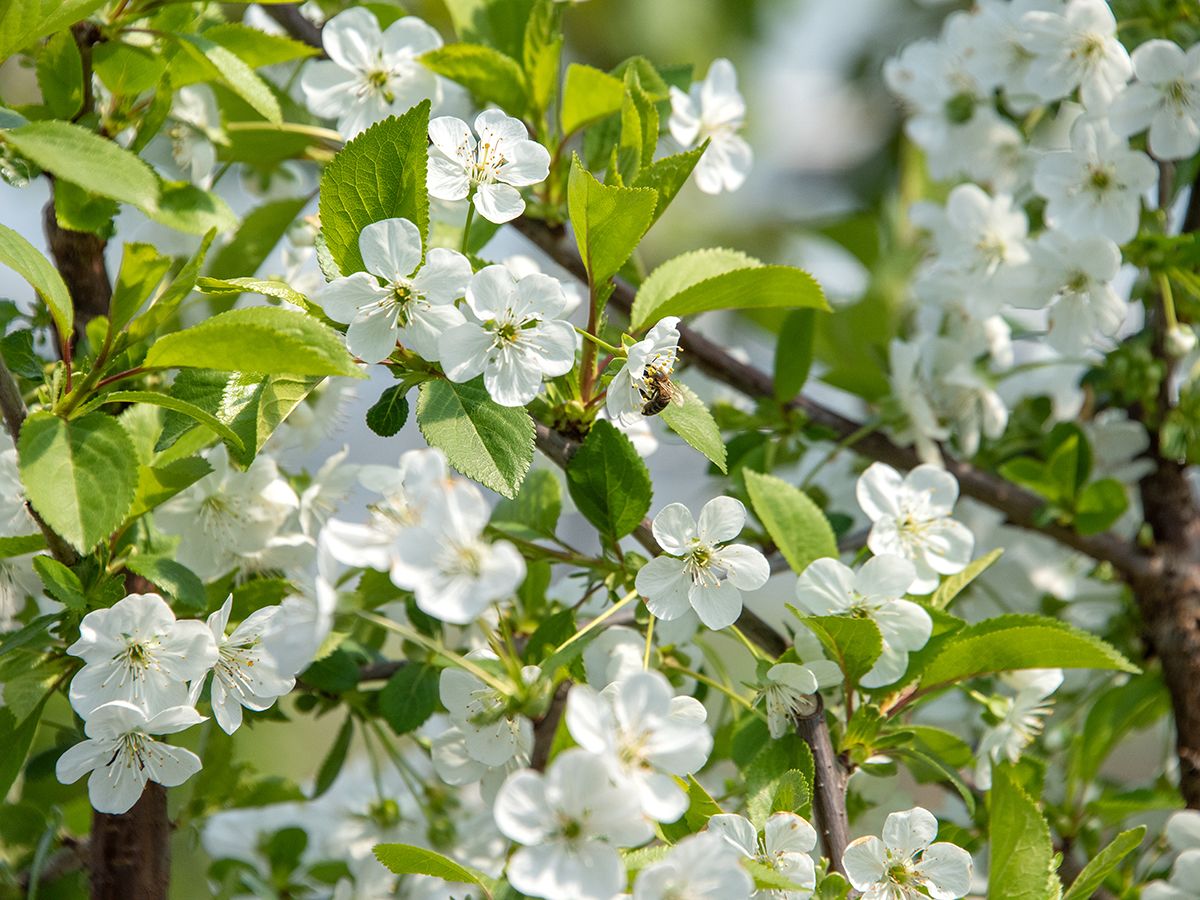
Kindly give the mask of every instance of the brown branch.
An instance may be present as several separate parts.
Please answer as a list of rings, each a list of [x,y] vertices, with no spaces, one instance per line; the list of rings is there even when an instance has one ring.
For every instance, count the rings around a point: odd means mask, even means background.
[[[797,732],[812,750],[814,765],[813,788],[813,807],[824,855],[829,859],[831,870],[845,875],[842,858],[849,841],[848,817],[846,807],[847,772],[834,752],[821,695],[817,693],[814,711],[806,715],[797,715],[794,720]]]
[[[321,34],[321,28],[305,17],[300,11],[296,4],[264,4],[261,8],[270,17],[288,32],[293,38],[314,47],[321,49],[324,56]]]
[[[534,723],[534,740],[529,766],[535,770],[544,771],[549,759],[555,736],[565,708],[569,691],[569,683],[564,681],[558,685],[546,713]]]

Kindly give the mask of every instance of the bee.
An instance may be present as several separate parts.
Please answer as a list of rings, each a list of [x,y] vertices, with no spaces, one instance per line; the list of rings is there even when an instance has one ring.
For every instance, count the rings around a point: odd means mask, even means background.
[[[646,366],[643,376],[644,384],[640,389],[644,402],[641,412],[646,416],[653,416],[662,413],[670,404],[681,405],[685,402],[681,392],[674,386],[667,372],[653,366]]]

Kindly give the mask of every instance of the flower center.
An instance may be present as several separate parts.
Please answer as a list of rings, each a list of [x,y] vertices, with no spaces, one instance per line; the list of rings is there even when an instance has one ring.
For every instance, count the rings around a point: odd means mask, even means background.
[[[1115,184],[1114,174],[1108,167],[1092,166],[1089,171],[1089,183],[1092,188],[1098,192],[1104,192]]]
[[[489,141],[483,141],[480,145],[477,156],[469,170],[469,176],[473,184],[477,185],[493,183],[497,179],[499,171],[508,161],[499,143],[494,144]]]
[[[395,95],[390,86],[394,73],[382,68],[378,68],[365,73],[364,83],[359,92],[360,97],[375,94],[380,94],[389,105],[395,101]]]
[[[975,96],[969,92],[963,92],[956,95],[947,101],[944,109],[947,120],[955,124],[965,124],[973,117],[976,105]]]

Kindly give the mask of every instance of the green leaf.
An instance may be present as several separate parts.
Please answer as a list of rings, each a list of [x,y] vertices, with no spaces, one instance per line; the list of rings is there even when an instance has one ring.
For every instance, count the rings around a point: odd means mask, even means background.
[[[660,264],[643,282],[639,288],[631,312],[631,321],[636,329],[648,325],[662,317],[657,314],[652,321],[649,316],[658,307],[668,302],[671,298],[704,281],[730,272],[763,265],[760,261],[741,252],[724,248],[712,248],[687,252]]]
[[[315,799],[321,796],[330,788],[340,772],[344,763],[353,735],[354,716],[347,714],[334,742],[322,762],[317,774],[311,799]]]
[[[36,733],[45,700],[33,712],[18,723],[13,711],[7,708],[0,708],[0,796],[6,796],[22,769]],[[3,17],[0,13],[0,26],[3,22]]]
[[[135,518],[165,502],[212,471],[211,465],[205,460],[199,457],[188,457],[161,465],[139,467],[136,494],[127,518]]]
[[[115,418],[93,412],[70,422],[42,411],[31,415],[23,425],[18,446],[20,474],[31,504],[49,526],[81,552],[86,553],[120,526],[133,503],[138,477],[133,443]]]
[[[108,198],[100,196],[68,181],[60,180],[54,184],[54,209],[56,220],[61,228],[74,231],[84,231],[94,233],[106,239],[114,233],[113,219],[119,211],[119,203]]]
[[[10,371],[23,377],[40,381],[43,377],[45,364],[34,350],[34,334],[32,330],[23,328],[9,333],[0,337],[0,354]]]
[[[561,23],[561,4],[555,0],[534,0],[525,28],[521,56],[528,86],[529,112],[532,119],[544,122],[548,121],[548,113],[556,98],[560,79],[563,38]]]
[[[2,139],[41,168],[64,180],[72,182],[99,195],[136,206],[149,213],[158,210],[160,190],[159,180],[152,169],[136,155],[80,126],[60,121],[34,122],[0,134]]]
[[[1159,672],[1151,671],[1131,679],[1124,684],[1114,686],[1098,695],[1090,704],[1081,734],[1071,743],[1067,771],[1069,785],[1085,785],[1093,782],[1111,753],[1131,731],[1147,728],[1170,712],[1171,700]]]
[[[633,183],[634,187],[652,187],[658,194],[657,204],[651,223],[657,222],[688,179],[699,160],[706,145],[702,145],[694,149],[662,158],[647,165],[643,159],[643,165]]]
[[[256,307],[233,310],[220,314],[188,329],[163,336],[151,346],[144,363],[147,368],[188,367],[213,369],[219,371],[322,376],[341,375],[359,378],[365,377],[348,352],[338,334],[308,315],[281,308]]]
[[[163,278],[171,264],[171,259],[159,255],[152,245],[138,243],[125,243],[122,259],[109,307],[109,334],[118,334],[135,315]]]
[[[246,162],[258,166],[267,166],[289,159],[322,157],[341,146],[341,136],[335,131],[317,126],[291,122],[274,123],[259,121],[229,122],[225,125],[226,144],[216,146],[218,159],[223,162]]]
[[[700,452],[722,472],[726,472],[726,448],[719,428],[710,411],[700,398],[686,385],[675,383],[674,388],[684,399],[683,405],[669,404],[660,415],[668,426],[691,446]]]
[[[137,46],[118,41],[102,41],[94,46],[92,53],[93,69],[105,86],[115,95],[136,95],[153,88],[158,84],[167,67],[167,60],[163,55],[145,47]]]
[[[12,537],[0,537],[0,559],[26,555],[44,549],[46,545],[45,538],[41,533]]]
[[[282,35],[268,34],[256,28],[237,22],[229,22],[205,28],[202,34],[205,38],[231,51],[252,68],[278,64],[320,55],[319,49]],[[189,76],[201,81],[207,73],[206,67],[181,65],[185,60],[175,60],[173,64],[173,82],[177,87],[187,83]]]
[[[779,332],[775,353],[774,376],[774,397],[784,403],[799,394],[807,381],[812,362],[816,319],[815,309],[799,309],[788,313]]]
[[[1109,644],[1094,636],[1055,619],[1033,615],[1005,615],[963,628],[952,635],[926,663],[919,672],[921,690],[927,690],[998,672],[1034,668],[1086,668],[1105,669],[1136,673],[1141,671]]]
[[[816,636],[831,658],[839,667],[848,681],[856,685],[873,667],[882,652],[882,638],[878,628],[871,619],[846,616],[805,616],[789,604],[802,623]]]
[[[515,59],[522,57],[527,23],[534,0],[446,0],[446,6],[456,33],[460,40],[487,44]]]
[[[84,587],[77,574],[65,565],[49,556],[39,555],[32,560],[33,567],[48,594],[71,610],[78,611],[84,609],[86,602]]]
[[[78,47],[70,31],[62,31],[52,36],[38,55],[36,71],[38,83],[45,105],[54,118],[70,119],[78,113],[82,105],[84,93],[82,63]]]
[[[125,563],[126,568],[140,575],[173,598],[181,605],[196,613],[201,613],[206,609],[207,603],[204,584],[198,576],[188,568],[168,557],[143,555],[129,556]]]
[[[72,333],[73,321],[73,305],[65,283],[55,267],[25,238],[12,229],[0,223],[0,263],[12,269],[32,286],[47,306],[62,340],[67,341]]]
[[[740,860],[741,865],[754,879],[755,887],[764,892],[772,893],[779,892],[801,892],[805,890],[804,885],[788,877],[778,870],[756,859],[745,857]]]
[[[597,121],[620,111],[625,95],[625,86],[620,79],[593,67],[573,62],[566,70],[561,111],[561,122],[563,134],[567,136]]]
[[[439,694],[439,669],[424,663],[416,663],[410,661],[392,675],[379,693],[379,712],[398,736],[417,730],[436,710]]]
[[[198,61],[207,61],[215,79],[222,81],[257,112],[270,122],[277,123],[282,122],[282,114],[278,101],[265,81],[234,52],[203,35],[186,34],[177,36],[184,51]]]
[[[677,782],[686,790],[689,804],[682,816],[674,822],[661,824],[662,832],[666,839],[673,843],[690,834],[698,833],[706,827],[710,818],[723,812],[722,808],[693,776],[688,776],[686,780],[677,778]]]
[[[105,4],[105,0],[14,0],[0,4],[0,62],[16,51],[28,46],[41,37],[52,34],[86,17]]]
[[[104,395],[103,399],[105,403],[115,402],[128,403],[144,403],[157,406],[177,412],[205,426],[229,443],[236,450],[240,451],[245,448],[241,437],[213,414],[175,396],[146,391],[117,391]]]
[[[755,513],[793,570],[799,574],[814,560],[826,557],[838,558],[837,543],[832,529],[824,514],[803,491],[774,476],[766,475],[747,469],[743,472],[750,500]]]
[[[990,798],[988,900],[1047,900],[1061,895],[1061,886],[1055,873],[1055,854],[1048,825],[1033,799],[1015,782],[1008,765],[993,769],[993,786]]]
[[[1073,523],[1077,532],[1083,535],[1091,535],[1100,533],[1110,528],[1128,509],[1129,503],[1125,486],[1118,480],[1111,478],[1105,478],[1090,483],[1079,493],[1074,510]]]
[[[668,293],[659,300],[652,294],[650,299],[643,301],[643,293],[649,285],[658,291],[662,285],[656,280],[652,283],[659,270],[650,276],[639,291],[634,306],[634,327],[640,329],[649,326],[668,315],[686,316],[717,309],[772,309],[809,308],[823,310],[829,309],[820,286],[804,271],[792,266],[760,265],[735,269],[695,282],[674,293]],[[674,268],[679,257],[663,265]]]
[[[452,466],[465,475],[508,498],[516,496],[533,458],[534,425],[526,409],[499,406],[491,399],[480,378],[464,384],[456,384],[442,379],[421,384],[417,408],[417,421],[422,434],[430,445],[443,450]]]
[[[376,434],[382,437],[392,437],[404,427],[409,415],[409,405],[406,395],[409,388],[408,384],[400,383],[387,388],[366,413],[366,425]]]
[[[407,844],[394,843],[375,845],[374,852],[376,859],[396,875],[422,875],[439,878],[445,881],[472,884],[481,888],[489,899],[497,886],[494,880],[482,873],[454,861],[432,850]]]
[[[364,270],[358,245],[359,235],[367,224],[393,217],[406,218],[415,223],[423,236],[428,235],[429,213],[426,184],[429,102],[423,101],[400,117],[387,119],[369,128],[348,143],[325,168],[321,179],[320,216],[326,245],[343,274]]]
[[[1063,900],[1088,900],[1118,866],[1122,860],[1140,846],[1146,833],[1145,825],[1119,833],[1116,838],[1090,860],[1063,896]]]
[[[128,333],[130,342],[137,343],[157,332],[172,317],[182,301],[192,290],[196,283],[197,276],[216,232],[211,229],[204,237],[195,253],[184,265],[168,285],[144,313],[131,324]]]
[[[256,293],[290,303],[303,309],[309,309],[313,306],[305,296],[288,285],[280,281],[245,278],[218,279],[201,276],[196,282],[197,289],[204,293],[217,294],[237,294],[243,292]]]
[[[219,250],[212,259],[207,273],[211,278],[228,279],[254,275],[307,204],[308,197],[299,197],[268,202],[256,208],[245,217],[231,241]]]
[[[492,526],[513,535],[535,540],[554,536],[562,507],[561,485],[554,473],[546,469],[538,469],[529,472],[515,499],[501,500],[494,509],[490,521]]]
[[[930,598],[929,604],[936,609],[948,609],[952,602],[977,578],[999,559],[1004,552],[1002,548],[996,548],[984,556],[972,561],[967,567],[960,572],[950,576],[946,576]]]
[[[652,497],[652,487],[648,470],[629,439],[608,421],[598,420],[593,423],[589,433],[578,450],[568,463],[566,471],[569,492],[580,513],[609,538],[618,539],[629,534],[639,525],[649,509]]]
[[[167,227],[187,233],[203,235],[212,228],[224,233],[236,227],[237,219],[226,202],[214,192],[205,190],[186,182],[163,182],[157,208],[146,212],[152,220]]]
[[[511,115],[518,115],[526,109],[528,100],[524,73],[519,63],[511,57],[495,49],[478,44],[458,43],[444,46],[424,53],[419,59],[427,68],[442,76],[460,84],[468,90],[481,108],[494,103]]]
[[[626,188],[601,184],[582,164],[576,155],[573,160],[568,186],[568,206],[579,252],[587,270],[592,285],[598,287],[615,275],[630,257],[650,225],[657,205],[657,192],[648,188]]]

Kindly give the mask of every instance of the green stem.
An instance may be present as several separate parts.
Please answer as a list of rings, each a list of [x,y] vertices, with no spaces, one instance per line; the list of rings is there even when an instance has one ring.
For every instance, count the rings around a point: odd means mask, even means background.
[[[465,255],[468,253],[469,237],[475,211],[475,207],[473,201],[473,196],[468,197],[468,204],[460,245],[460,252]]]
[[[709,687],[720,692],[731,700],[747,709],[766,722],[766,715],[746,698],[730,688],[694,670],[687,668],[669,659],[664,662],[664,665]]]
[[[626,352],[622,349],[604,341],[595,335],[577,326],[574,326],[577,333],[582,336],[585,340],[589,341],[600,347],[614,356],[622,357],[626,357]]]
[[[509,688],[491,673],[479,666],[474,661],[446,648],[438,642],[408,626],[387,618],[365,611],[359,611],[359,616],[383,628],[394,631],[409,640],[454,663],[478,678],[505,698],[511,695]]]
[[[650,667],[650,662],[653,646],[653,635],[654,631],[655,617],[651,614],[647,628],[646,635],[645,651],[643,661],[643,667],[644,671],[648,671]]]
[[[743,644],[756,660],[760,659],[773,662],[774,660],[760,648],[748,639],[748,637],[735,625],[731,625],[728,630]]]
[[[556,648],[555,653],[559,653],[589,633],[622,609],[638,598],[637,590],[630,592],[618,602],[595,618]]]

